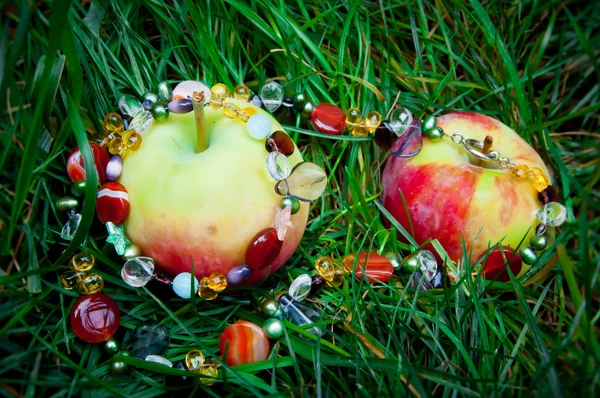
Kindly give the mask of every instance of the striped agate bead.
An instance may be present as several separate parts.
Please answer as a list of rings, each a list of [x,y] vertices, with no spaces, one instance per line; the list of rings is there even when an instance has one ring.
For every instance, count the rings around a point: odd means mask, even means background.
[[[269,353],[270,348],[268,339],[261,327],[253,323],[246,321],[238,321],[226,328],[220,336],[219,345],[220,352],[226,356],[226,361],[228,365],[233,366],[261,361],[266,359]]]

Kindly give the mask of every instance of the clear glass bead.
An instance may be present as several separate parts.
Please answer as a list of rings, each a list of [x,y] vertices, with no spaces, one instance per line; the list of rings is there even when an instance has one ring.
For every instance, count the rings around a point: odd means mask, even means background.
[[[266,166],[267,170],[271,177],[277,181],[283,180],[289,177],[292,169],[291,165],[287,157],[281,153],[277,151],[273,151],[268,154],[266,158]]]
[[[429,282],[433,280],[437,272],[437,261],[434,254],[427,250],[423,250],[417,254],[416,257],[419,263],[420,269],[424,276]]]
[[[299,302],[305,299],[309,294],[311,290],[312,280],[310,276],[306,274],[302,274],[295,279],[290,286],[288,292],[291,297],[295,300]]]
[[[552,202],[545,205],[539,209],[536,213],[537,218],[539,219],[541,223],[547,226],[552,227],[557,227],[563,224],[566,220],[567,214],[565,206],[557,202]]]
[[[411,112],[406,108],[401,107],[393,110],[390,116],[389,124],[394,132],[399,136],[403,134],[408,128],[411,124],[413,120],[413,116]]]
[[[144,359],[149,362],[153,362],[159,364],[170,367],[172,368],[173,366],[172,362],[165,358],[161,356],[157,355],[149,355]]]
[[[143,111],[136,113],[128,126],[129,130],[133,130],[142,135],[152,124],[153,120],[152,113],[147,110],[143,110]]]
[[[276,111],[281,105],[283,100],[284,94],[284,89],[280,84],[275,81],[270,81],[265,84],[261,89],[260,93],[260,97],[266,109],[272,113]]]
[[[135,116],[138,112],[143,111],[143,107],[141,102],[137,99],[131,95],[125,94],[119,99],[118,104],[119,109],[121,113],[129,116]]]
[[[132,356],[143,359],[150,355],[161,355],[168,348],[170,341],[170,334],[169,329],[164,325],[154,324],[145,324],[135,329],[134,330],[131,339]]]
[[[327,184],[327,176],[323,170],[314,163],[307,162],[303,162],[297,164],[293,169],[290,175],[286,180],[278,182],[275,187],[276,192],[280,195],[285,196],[292,196],[300,200],[309,202],[317,199],[321,196],[325,189]]]
[[[173,95],[173,91],[168,81],[160,81],[157,86],[157,90],[158,98],[161,100],[171,100]]]
[[[289,294],[283,294],[279,299],[279,303],[283,314],[287,319],[289,321],[297,326],[305,328],[306,331],[314,335],[319,336],[323,333],[315,323],[320,320],[320,315],[317,311],[302,304],[295,300]]]
[[[122,268],[121,273],[122,279],[129,285],[133,287],[143,287],[151,280],[154,274],[154,260],[149,257],[135,257],[126,261]]]
[[[67,240],[72,240],[81,221],[82,216],[78,213],[73,213],[63,227],[60,235],[62,239]]]

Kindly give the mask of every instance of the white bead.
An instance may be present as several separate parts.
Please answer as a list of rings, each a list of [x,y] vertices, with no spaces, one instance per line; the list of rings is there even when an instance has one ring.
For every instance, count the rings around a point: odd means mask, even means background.
[[[312,280],[310,276],[306,274],[302,274],[295,279],[290,286],[288,293],[293,299],[299,302],[305,299],[309,295],[312,284]]]
[[[179,274],[174,278],[172,283],[172,287],[175,293],[180,297],[186,299],[190,299],[190,288],[192,279],[193,277],[194,284],[193,293],[195,294],[198,289],[198,282],[197,278],[192,276],[189,272],[184,272]]]
[[[129,285],[133,287],[143,287],[152,279],[154,272],[154,260],[149,257],[135,257],[126,261],[122,268],[121,273],[122,279]]]
[[[276,150],[267,154],[266,165],[267,170],[273,179],[280,181],[286,179],[290,175],[292,167],[289,161],[286,156]]]
[[[210,99],[210,89],[203,83],[199,81],[187,80],[179,83],[174,89],[172,94],[174,100],[179,99],[184,99],[191,98],[194,92],[203,92],[206,101]]]
[[[145,361],[153,362],[159,364],[167,366],[172,368],[173,366],[172,362],[165,358],[161,356],[157,355],[151,355],[153,354],[146,356]]]
[[[247,131],[252,138],[259,140],[265,139],[271,132],[271,123],[268,116],[261,114],[255,114],[248,119],[246,126]]]

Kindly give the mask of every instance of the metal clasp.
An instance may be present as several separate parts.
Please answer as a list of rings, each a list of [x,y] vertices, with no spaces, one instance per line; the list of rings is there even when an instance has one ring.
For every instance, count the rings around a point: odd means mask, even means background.
[[[469,154],[471,156],[477,161],[484,163],[486,163],[488,167],[490,166],[503,167],[499,164],[500,154],[496,151],[490,151],[486,153],[483,152],[484,145],[483,142],[473,139],[465,139],[463,142],[463,146]]]

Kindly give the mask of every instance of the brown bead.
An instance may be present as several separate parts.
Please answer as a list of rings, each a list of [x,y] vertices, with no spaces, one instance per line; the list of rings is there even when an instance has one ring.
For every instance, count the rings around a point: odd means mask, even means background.
[[[286,156],[289,156],[293,154],[295,150],[295,146],[293,141],[289,135],[283,131],[279,130],[271,134],[267,139],[265,143],[265,147],[268,152],[278,151]]]
[[[247,266],[254,270],[260,270],[270,265],[278,256],[282,247],[282,242],[278,238],[276,228],[267,228],[257,233],[253,238],[246,249],[245,258]]]
[[[559,196],[557,191],[553,186],[549,185],[542,191],[538,193],[538,197],[540,201],[544,204],[550,203],[553,202],[559,202]]]
[[[385,150],[389,150],[392,146],[393,143],[398,137],[390,126],[388,121],[383,121],[377,128],[375,131],[374,138],[376,145],[380,148]]]

